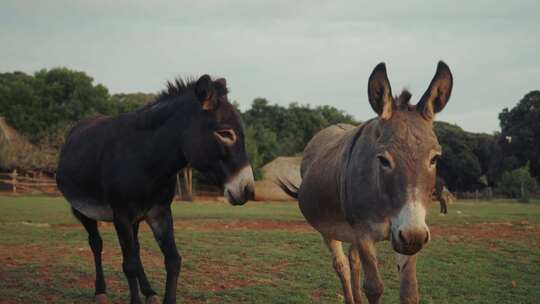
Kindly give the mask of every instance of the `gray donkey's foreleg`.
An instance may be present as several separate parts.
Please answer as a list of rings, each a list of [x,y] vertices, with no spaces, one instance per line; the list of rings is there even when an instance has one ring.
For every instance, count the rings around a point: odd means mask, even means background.
[[[333,260],[333,266],[341,281],[343,289],[343,294],[346,304],[355,304],[354,301],[351,284],[351,277],[349,261],[343,251],[342,242],[337,240],[329,239],[325,238],[325,242],[332,254]]]
[[[364,272],[364,282],[363,286],[365,295],[368,299],[369,304],[375,304],[379,303],[380,298],[384,290],[384,286],[378,269],[376,253],[374,242],[371,240],[359,239],[357,242],[358,249]]]
[[[416,275],[416,255],[408,256],[409,255],[396,254],[397,269],[399,273],[400,279],[400,304],[417,304],[419,301],[419,297],[417,280]]]

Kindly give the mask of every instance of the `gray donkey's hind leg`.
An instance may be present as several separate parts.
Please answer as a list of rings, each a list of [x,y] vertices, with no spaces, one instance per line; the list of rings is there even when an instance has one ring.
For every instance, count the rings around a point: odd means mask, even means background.
[[[333,266],[341,281],[343,289],[343,295],[345,299],[345,304],[355,304],[352,291],[351,280],[351,276],[349,262],[347,257],[343,251],[342,242],[336,240],[324,238],[325,242],[332,254],[333,258]]]

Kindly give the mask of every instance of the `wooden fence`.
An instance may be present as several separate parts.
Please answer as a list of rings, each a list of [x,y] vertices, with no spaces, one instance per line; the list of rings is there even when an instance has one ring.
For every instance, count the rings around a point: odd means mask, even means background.
[[[59,192],[55,180],[50,178],[37,178],[26,176],[21,175],[15,170],[10,173],[0,173],[0,184],[5,185],[2,188],[6,189],[13,194],[27,194],[38,193],[55,194],[59,194]]]
[[[55,179],[51,178],[25,176],[18,173],[15,169],[12,173],[0,173],[0,193],[16,195],[19,194],[41,194],[60,195]],[[179,172],[177,177],[176,192],[176,199],[187,201],[192,201],[194,196],[202,196],[206,198],[211,197],[216,197],[222,195],[218,187],[202,185],[194,185],[193,178],[192,169],[189,167]]]

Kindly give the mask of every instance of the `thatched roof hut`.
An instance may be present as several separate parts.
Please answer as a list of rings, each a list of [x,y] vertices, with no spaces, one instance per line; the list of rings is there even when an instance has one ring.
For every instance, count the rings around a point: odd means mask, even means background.
[[[256,182],[256,188],[255,192],[256,196],[256,200],[277,201],[291,201],[293,200],[280,189],[275,182],[279,179],[288,181],[294,185],[300,185],[301,181],[300,172],[300,166],[302,157],[278,157],[262,167],[263,175],[263,180]]]
[[[5,171],[11,171],[15,169],[22,171],[39,171],[54,172],[56,167],[57,157],[55,151],[36,146],[29,142],[25,137],[20,134],[12,127],[8,125],[4,117],[0,117],[0,170]]]

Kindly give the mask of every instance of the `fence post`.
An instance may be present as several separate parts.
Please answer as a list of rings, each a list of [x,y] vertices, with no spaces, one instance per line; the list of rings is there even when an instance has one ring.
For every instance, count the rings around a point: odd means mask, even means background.
[[[185,168],[184,169],[184,177],[186,189],[186,195],[185,200],[188,201],[192,201],[193,199],[193,193],[192,174],[192,170],[190,166],[189,166]]]
[[[177,195],[181,200],[182,198],[182,191],[180,181],[180,175],[179,172],[176,176],[176,183]]]
[[[17,188],[16,183],[17,185],[17,171],[18,170],[14,169],[11,175],[12,181],[12,193],[15,194],[17,193]]]

